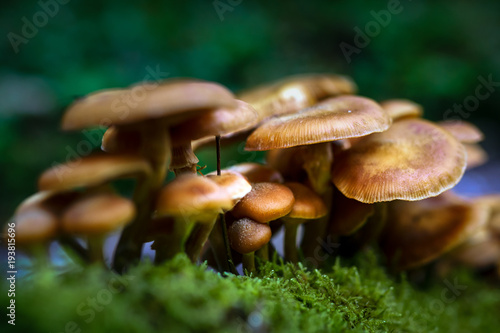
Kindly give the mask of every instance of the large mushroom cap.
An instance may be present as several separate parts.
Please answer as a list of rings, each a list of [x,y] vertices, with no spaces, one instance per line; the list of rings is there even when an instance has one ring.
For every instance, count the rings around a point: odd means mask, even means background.
[[[269,166],[256,163],[242,163],[231,166],[227,169],[231,171],[237,172],[246,177],[250,183],[268,182],[272,182],[281,183],[284,181],[282,176],[280,172]]]
[[[135,205],[129,200],[113,194],[105,193],[89,194],[81,198],[69,206],[62,216],[62,227],[64,231],[74,234],[101,234],[109,232],[121,227],[132,221],[135,216]]]
[[[485,206],[472,203],[457,197],[448,192],[439,196],[415,202],[396,201],[388,204],[387,224],[382,236],[382,246],[389,259],[401,269],[406,269],[419,266],[431,261],[447,251],[462,243],[487,222],[487,218],[489,213]]]
[[[409,100],[403,99],[391,99],[380,102],[380,104],[385,111],[386,111],[393,121],[398,120],[405,118],[421,117],[423,113],[423,109],[422,106],[416,103]]]
[[[236,218],[240,218],[247,217],[261,223],[266,223],[284,216],[288,214],[292,209],[295,200],[292,191],[287,187],[283,185],[275,183],[254,183],[250,192],[233,208],[232,213]]]
[[[368,135],[371,133],[384,131],[391,125],[391,119],[387,114],[377,103],[370,99],[357,96],[341,96],[328,99],[312,107],[302,110],[297,113],[273,118],[258,127],[248,138],[245,150],[266,150],[312,144]]]
[[[366,203],[370,203],[400,199],[414,201],[437,195],[456,185],[463,175],[466,165],[466,156],[465,149],[461,143],[444,130],[430,122],[419,119],[408,119],[394,123],[386,132],[370,135],[340,155],[333,167],[332,179],[337,188],[347,197]]]
[[[328,74],[304,74],[290,77],[243,92],[239,94],[239,98],[253,105],[259,113],[261,120],[271,116],[292,113],[304,108],[311,106],[319,100],[331,96],[356,93],[357,87],[350,78],[338,75]]]
[[[167,215],[189,219],[193,216],[204,220],[204,217],[211,218],[224,210],[230,209],[233,205],[233,201],[228,192],[220,187],[212,180],[206,177],[197,176],[192,174],[186,174],[178,177],[162,189],[158,198],[156,207],[157,211],[156,215],[159,216]]]
[[[250,104],[236,99],[237,108],[219,108],[208,111],[197,117],[189,119],[175,126],[171,130],[172,140],[176,142],[188,142],[207,137],[222,135],[228,135],[247,130],[256,126],[260,120],[256,110]]]
[[[284,184],[292,191],[295,201],[291,210],[287,217],[295,219],[317,219],[326,215],[327,213],[327,208],[320,196],[306,186],[300,183],[294,182],[288,182]]]
[[[98,154],[55,166],[45,171],[40,177],[38,183],[39,189],[43,191],[47,190],[62,191],[82,187],[95,186],[119,178],[138,175],[146,175],[151,173],[151,168],[148,162],[144,159],[136,156],[122,155],[112,155]]]
[[[459,141],[463,143],[473,144],[481,141],[484,139],[484,135],[481,130],[480,130],[474,125],[468,122],[460,120],[460,121],[455,120],[453,121],[443,121],[438,123],[441,127],[448,131],[451,134]]]
[[[234,96],[229,90],[219,84],[186,79],[178,80],[173,79],[159,84],[148,83],[134,86],[130,89],[120,89],[103,91],[91,94],[73,103],[66,112],[63,118],[62,125],[63,130],[76,130],[89,127],[107,125],[120,125],[133,123],[151,119],[174,116],[187,111],[204,110],[223,107],[232,108],[236,107]]]
[[[239,253],[246,254],[253,252],[259,249],[270,241],[272,235],[271,228],[266,224],[256,222],[248,218],[242,218],[232,223],[228,229],[228,237],[232,248]]]

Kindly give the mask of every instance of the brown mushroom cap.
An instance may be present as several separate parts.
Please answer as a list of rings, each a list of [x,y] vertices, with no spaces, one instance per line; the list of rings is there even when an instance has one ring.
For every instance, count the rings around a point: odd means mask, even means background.
[[[448,192],[439,196],[415,202],[395,201],[388,204],[388,211],[387,224],[382,235],[382,247],[389,258],[401,269],[413,268],[429,262],[444,253],[462,243],[487,222],[488,212],[484,205],[477,205],[452,195]]]
[[[151,173],[151,168],[148,162],[144,159],[136,156],[124,155],[113,155],[100,154],[82,158],[78,160],[55,166],[45,171],[40,177],[38,183],[39,189],[43,191],[48,190],[57,191],[61,191],[84,187],[99,185],[106,182],[119,178],[138,175],[147,175]]]
[[[87,235],[108,233],[127,224],[132,221],[136,213],[134,204],[128,199],[113,194],[105,193],[98,193],[85,196],[79,199],[70,205],[64,213],[62,217],[62,227],[65,232],[76,234],[85,234]]]
[[[328,99],[313,106],[293,114],[273,118],[259,126],[247,139],[245,150],[266,150],[298,146],[338,140],[353,137],[365,136],[371,133],[384,131],[390,126],[391,120],[385,111],[374,101],[363,97],[355,96],[341,96]]]
[[[443,121],[438,123],[441,127],[448,131],[451,134],[459,141],[463,143],[478,143],[484,139],[484,134],[474,125],[468,122],[460,120],[460,121],[455,120],[453,121]]]
[[[101,149],[108,153],[127,153],[134,154],[139,152],[142,144],[142,136],[140,132],[136,130],[130,129],[130,130],[124,127],[110,126],[105,132],[103,136],[102,141]]]
[[[488,194],[490,195],[485,195],[475,198],[474,201],[479,203],[488,207],[490,211],[490,215],[488,221],[488,227],[496,237],[500,240],[500,194]]]
[[[243,218],[233,222],[228,229],[228,237],[232,248],[239,253],[244,254],[249,254],[259,249],[270,241],[272,235],[271,230],[268,224],[259,223],[247,218]]]
[[[409,100],[403,99],[391,99],[380,102],[380,104],[385,111],[386,111],[393,121],[402,119],[407,118],[421,117],[423,113],[423,109],[422,106],[416,103]]]
[[[156,207],[157,211],[155,215],[159,216],[168,215],[176,217],[183,217],[187,219],[195,218],[201,222],[207,220],[213,220],[213,216],[225,210],[230,209],[233,205],[233,201],[229,194],[219,186],[212,180],[206,177],[198,176],[191,174],[183,174],[175,179],[164,187],[161,191],[158,198]]]
[[[171,128],[171,132],[172,140],[176,142],[188,142],[206,137],[222,135],[228,135],[247,130],[256,126],[260,120],[256,110],[250,104],[236,99],[237,108],[224,108],[214,109],[206,112],[197,117],[189,119]]]
[[[221,175],[217,175],[216,172],[211,173],[206,176],[209,179],[213,181],[220,187],[225,190],[235,205],[239,201],[252,190],[252,185],[248,182],[244,176],[236,172],[229,170],[222,170]]]
[[[204,111],[209,109],[225,107],[230,108],[236,107],[234,96],[229,90],[219,84],[194,80],[170,80],[160,84],[153,84],[149,83],[138,85],[129,89],[101,91],[78,100],[71,105],[63,117],[62,126],[64,130],[76,130],[93,126],[130,124],[150,119],[156,119],[164,117],[171,117],[189,111]]]
[[[240,93],[239,98],[253,105],[260,115],[260,119],[264,119],[271,116],[292,113],[307,107],[311,106],[319,100],[329,96],[332,96],[355,93],[357,88],[351,79],[343,76],[328,74],[305,74],[293,76]]]
[[[247,217],[261,223],[266,223],[284,216],[288,214],[292,209],[295,200],[292,192],[289,188],[283,185],[275,183],[263,182],[265,183],[254,183],[250,192],[233,208],[232,213],[236,218],[240,218]]]
[[[437,195],[456,185],[463,175],[466,165],[466,155],[464,146],[444,130],[430,122],[420,119],[410,119],[399,121],[392,125],[386,132],[370,135],[340,155],[333,167],[332,179],[337,188],[347,197],[366,203],[370,203],[400,199],[414,201]]]
[[[288,182],[283,184],[288,187],[292,192],[295,199],[292,209],[287,216],[288,218],[299,219],[317,219],[326,215],[328,210],[325,204],[320,196],[306,186],[300,183],[294,182]]]
[[[454,260],[470,267],[479,268],[495,265],[500,258],[500,242],[487,227],[484,226],[481,228],[462,244],[452,251],[449,256]]]
[[[59,221],[58,217],[50,210],[45,207],[37,206],[31,206],[30,208],[22,210],[21,212],[15,214],[13,221],[15,222],[15,242],[21,245],[30,244],[41,242],[54,238],[57,234]],[[5,226],[5,233],[7,233],[7,226]]]
[[[464,144],[467,154],[467,170],[483,165],[488,161],[488,155],[486,151],[478,144]]]
[[[240,173],[242,175],[247,178],[249,182],[253,183],[266,182],[271,182],[282,183],[283,179],[282,175],[276,170],[269,166],[256,163],[242,163],[231,166],[228,170]]]

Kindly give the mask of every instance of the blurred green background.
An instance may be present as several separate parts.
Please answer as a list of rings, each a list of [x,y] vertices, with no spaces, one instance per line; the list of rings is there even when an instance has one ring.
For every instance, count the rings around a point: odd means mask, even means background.
[[[0,52],[0,182],[1,186],[0,217],[4,222],[23,198],[36,191],[36,181],[39,174],[54,163],[65,161],[69,151],[85,138],[82,133],[63,133],[59,128],[59,120],[65,108],[73,99],[98,89],[126,86],[143,80],[151,69],[166,73],[165,77],[196,77],[222,83],[234,91],[292,74],[308,72],[336,72],[352,76],[359,86],[360,94],[377,99],[396,97],[409,98],[424,105],[427,119],[442,120],[445,111],[475,95],[479,76],[500,82],[500,1],[401,1],[394,13],[381,24],[374,19],[393,5],[394,1],[324,1],[282,2],[239,0],[203,1],[69,1],[65,0],[5,1],[1,3],[0,22],[3,35]],[[485,131],[487,138],[483,145],[490,154],[490,163],[476,170],[464,191],[481,183],[487,187],[479,187],[478,191],[500,191],[498,165],[500,87],[494,87],[488,98],[483,99],[473,111],[467,113],[467,119]],[[355,45],[358,28],[363,31],[368,27],[369,40],[346,60],[340,45]],[[226,161],[252,159],[252,154],[240,152],[226,157]]]

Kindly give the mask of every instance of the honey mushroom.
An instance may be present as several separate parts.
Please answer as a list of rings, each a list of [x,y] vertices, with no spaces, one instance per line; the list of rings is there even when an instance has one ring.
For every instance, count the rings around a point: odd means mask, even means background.
[[[242,259],[244,271],[248,274],[254,273],[256,270],[255,265],[254,252],[265,246],[271,240],[271,229],[268,224],[256,222],[249,218],[243,218],[235,221],[228,227],[228,235],[231,246],[234,250],[243,255]]]
[[[252,190],[244,197],[240,201],[231,211],[231,215],[237,219],[248,218],[255,222],[267,224],[280,218],[288,214],[292,210],[295,200],[292,192],[288,187],[281,184],[266,182],[252,184]],[[259,256],[263,260],[268,260],[269,255],[267,246],[264,246],[259,252]]]
[[[155,262],[160,263],[171,258],[177,254],[185,251],[185,245],[196,223],[209,225],[213,226],[217,217],[224,209],[227,210],[233,206],[233,200],[227,191],[223,189],[212,180],[206,177],[200,177],[193,174],[185,174],[178,177],[164,187],[161,191],[157,200],[155,217],[170,216],[174,218],[173,232],[166,236],[161,236],[155,240],[154,247],[156,251]],[[192,251],[191,258],[193,259],[198,257],[197,249]]]
[[[466,164],[466,155],[464,146],[447,132],[431,122],[419,119],[409,119],[396,122],[387,131],[368,136],[360,141],[350,149],[343,152],[334,165],[332,173],[332,180],[337,188],[347,197],[366,203],[389,201],[398,199],[411,201],[420,200],[437,195],[455,186],[461,178],[465,170]]]
[[[312,106],[322,99],[333,96],[356,93],[357,88],[353,81],[348,77],[332,74],[305,74],[301,75],[292,76],[245,91],[238,94],[238,98],[253,105],[259,114],[260,121],[273,116],[294,113],[302,109]]]
[[[132,201],[111,193],[91,193],[82,196],[70,204],[64,212],[61,218],[62,229],[65,233],[87,237],[88,250],[91,261],[104,263],[103,250],[104,240],[107,234],[122,227],[131,221],[135,215],[135,207]]]
[[[285,216],[280,219],[284,222],[285,230],[284,250],[285,260],[295,263],[298,263],[297,238],[297,230],[299,225],[307,222],[312,223],[316,223],[311,220],[315,220],[326,215],[327,213],[327,207],[319,195],[304,185],[296,182],[288,182],[283,184],[288,187],[292,192],[295,200],[291,211]]]
[[[381,235],[381,246],[388,259],[389,263],[399,270],[410,269],[423,265],[435,259],[446,252],[461,244],[487,223],[489,212],[483,205],[476,205],[471,202],[456,196],[448,191],[438,196],[414,202],[404,201],[395,201],[387,204],[388,212],[387,223]]]
[[[233,94],[223,86],[215,83],[189,79],[173,79],[160,83],[143,83],[127,89],[99,92],[88,96],[73,103],[66,112],[63,118],[62,127],[66,130],[76,130],[88,127],[99,126],[114,126],[115,137],[121,137],[115,133],[123,127],[128,133],[139,132],[141,145],[138,153],[149,161],[153,172],[145,179],[137,184],[133,200],[138,208],[136,219],[125,228],[118,243],[115,253],[114,269],[120,272],[124,271],[131,265],[137,263],[140,258],[142,246],[143,232],[147,229],[154,200],[164,181],[167,170],[170,163],[172,151],[168,128],[188,118],[215,108],[224,107],[231,108],[236,106]],[[104,143],[111,142],[109,136]],[[183,156],[173,156],[179,160]],[[113,147],[120,148],[120,144]]]
[[[393,121],[401,120],[408,118],[418,118],[422,117],[423,113],[423,109],[421,105],[409,100],[405,99],[388,99],[380,102],[381,107],[386,111]]]

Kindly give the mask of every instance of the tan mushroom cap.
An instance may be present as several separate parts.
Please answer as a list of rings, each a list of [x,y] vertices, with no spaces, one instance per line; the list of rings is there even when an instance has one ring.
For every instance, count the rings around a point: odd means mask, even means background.
[[[232,213],[236,218],[242,218],[247,217],[261,223],[266,223],[284,216],[288,214],[292,209],[295,200],[292,192],[287,186],[275,183],[265,182],[263,183],[254,183],[250,192],[233,208]]]
[[[346,198],[341,192],[336,191],[332,201],[333,205],[331,210],[331,214],[329,224],[329,233],[332,235],[339,235],[344,236],[352,234],[361,228],[375,212],[375,205],[371,204],[366,204],[353,199]]]
[[[171,128],[171,132],[172,140],[176,142],[187,142],[208,137],[221,135],[229,135],[255,127],[260,121],[257,111],[249,104],[240,100],[236,100],[237,108],[224,108],[214,109],[206,112],[197,117],[189,119]]]
[[[405,118],[410,118],[421,117],[423,113],[423,109],[421,105],[406,99],[391,99],[380,102],[380,104],[385,111],[386,111],[393,121]]]
[[[128,89],[102,91],[91,94],[84,98],[78,100],[71,105],[63,117],[62,126],[63,130],[76,130],[89,127],[107,125],[118,125],[134,123],[150,119],[155,119],[174,116],[183,113],[196,110],[201,111],[223,107],[232,108],[236,107],[234,96],[228,89],[216,83],[185,79],[186,80],[177,80],[173,79],[159,84],[149,83],[138,85]]]
[[[245,91],[239,94],[239,98],[253,105],[260,115],[260,119],[264,119],[271,116],[293,113],[304,108],[311,106],[324,97],[356,93],[357,88],[353,81],[347,77],[331,74],[304,74],[288,77],[278,81]]]
[[[484,139],[484,135],[482,131],[474,125],[468,122],[460,120],[455,120],[453,121],[443,121],[438,123],[441,127],[448,131],[451,134],[459,141],[463,143],[478,143]]]
[[[266,182],[270,182],[281,183],[284,181],[282,175],[276,170],[269,166],[261,164],[248,162],[250,163],[242,163],[234,165],[228,168],[228,170],[237,172],[247,178],[249,182],[253,183]]]
[[[387,224],[382,235],[383,239],[382,248],[392,262],[402,269],[414,268],[429,262],[451,249],[462,243],[473,234],[487,222],[488,212],[484,205],[477,205],[454,196],[448,192],[439,196],[415,202],[396,201],[388,204],[388,213]]]
[[[201,222],[205,220],[213,220],[213,216],[225,210],[230,209],[233,205],[233,201],[229,194],[212,180],[206,177],[199,176],[192,174],[183,174],[175,179],[164,187],[161,191],[158,198],[156,206],[157,211],[156,216],[159,217],[166,215],[188,219],[195,218]]]
[[[294,182],[287,182],[283,184],[288,187],[292,192],[295,199],[292,209],[286,217],[294,219],[317,219],[326,215],[328,210],[324,202],[320,196],[306,186],[300,183]]]
[[[467,154],[467,170],[483,165],[487,162],[489,158],[487,152],[478,144],[464,144]]]
[[[105,132],[103,136],[102,141],[101,149],[108,153],[117,153],[115,154],[125,153],[134,154],[139,152],[141,148],[142,142],[142,136],[140,132],[135,130],[129,130],[123,127],[111,126]]]
[[[55,237],[58,233],[59,219],[53,212],[43,207],[32,207],[14,216],[15,228],[15,237],[16,243],[23,245],[41,242],[49,240]],[[7,231],[7,227],[6,225],[5,231]]]
[[[391,125],[391,119],[387,114],[377,103],[370,99],[357,96],[341,96],[328,99],[309,108],[300,111],[294,114],[277,117],[265,122],[252,133],[247,140],[245,150],[266,150],[298,146],[338,140],[353,137],[365,136],[371,133],[384,131]]]
[[[433,123],[420,119],[409,119],[396,122],[385,132],[368,136],[340,155],[333,167],[332,179],[337,188],[347,197],[366,203],[389,201],[398,199],[413,201],[435,196],[455,186],[461,178],[465,170],[466,164],[466,155],[464,146],[454,138],[450,134]]]
[[[79,199],[70,205],[64,213],[62,217],[62,227],[65,232],[73,234],[85,234],[87,235],[107,233],[122,227],[132,221],[135,216],[136,212],[133,202],[128,199],[113,194],[103,193],[98,193],[85,196]]]
[[[82,158],[81,159],[55,166],[45,171],[40,177],[38,183],[39,189],[43,191],[47,190],[62,191],[83,187],[95,186],[115,179],[120,178],[138,175],[147,175],[151,173],[151,168],[148,162],[139,156],[98,154]]]
[[[228,170],[222,170],[220,177],[215,172],[211,173],[206,176],[209,179],[213,181],[220,187],[225,190],[235,205],[239,201],[252,190],[252,186],[247,180],[244,176],[234,171]]]
[[[248,254],[254,252],[259,249],[270,241],[272,234],[271,229],[268,224],[259,223],[247,218],[242,218],[232,223],[228,229],[228,237],[232,248],[240,254]]]
[[[450,256],[452,259],[470,267],[479,268],[495,265],[500,259],[500,242],[487,227],[483,226],[466,241],[451,252]]]

